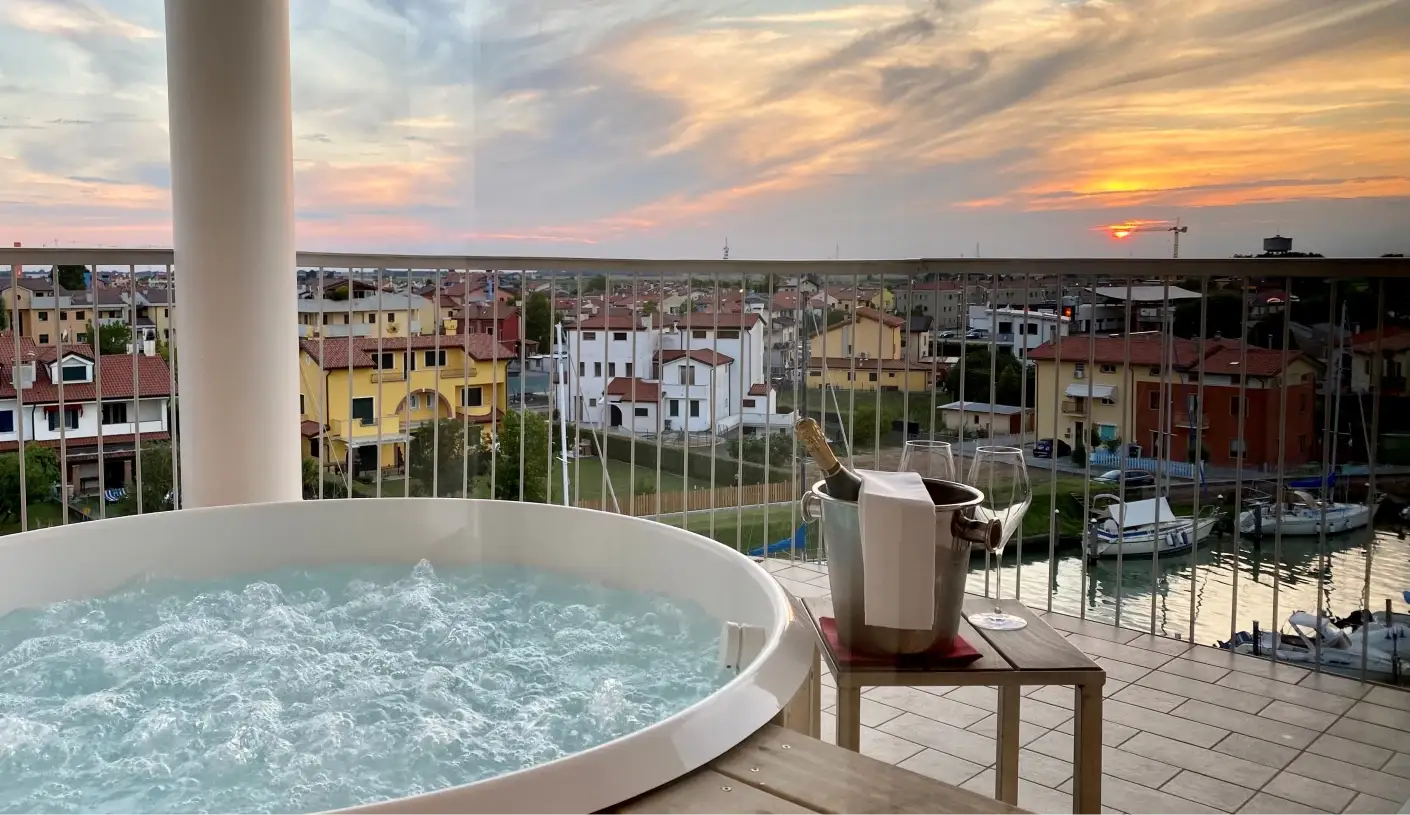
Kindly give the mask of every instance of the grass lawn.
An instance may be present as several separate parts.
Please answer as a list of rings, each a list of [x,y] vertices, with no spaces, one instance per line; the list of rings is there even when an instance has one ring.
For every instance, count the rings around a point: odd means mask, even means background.
[[[28,504],[28,529],[32,530],[62,524],[62,514],[60,505],[55,502],[39,502]],[[19,518],[15,518],[0,525],[0,534],[13,534],[21,531],[21,523]]]
[[[680,492],[684,490],[683,476],[663,469],[658,485],[655,466],[648,467],[639,463],[634,472],[630,462],[608,459],[606,466],[607,475],[619,501],[633,494],[636,484],[651,485],[650,494]],[[603,466],[601,458],[583,458],[568,460],[568,477],[572,498],[584,500],[599,500],[607,494],[603,484]],[[562,501],[562,463],[556,459],[552,464],[550,479],[554,504]],[[704,483],[694,479],[691,486],[693,490],[703,487]]]
[[[922,427],[926,428],[933,398],[936,407],[954,400],[944,391],[933,395],[928,391],[912,391],[909,395],[902,392],[882,391],[879,397],[883,412],[899,419],[903,416],[908,396],[910,404],[909,413],[910,421],[922,423]],[[814,413],[824,410],[835,415],[839,408],[843,415],[849,415],[855,397],[855,404],[875,406],[877,402],[877,393],[873,390],[854,390],[836,389],[834,393],[810,387],[806,392],[799,391],[800,401],[806,401],[809,412]],[[780,410],[795,409],[794,392],[790,386],[778,390],[778,402]]]
[[[655,520],[710,537],[732,548],[738,548],[745,552],[772,542],[790,537],[794,528],[793,523],[801,524],[802,520],[797,512],[790,513],[790,506],[786,504],[775,504],[768,508],[767,527],[765,523],[765,509],[760,507],[739,510],[735,508],[720,509],[713,512],[698,512],[687,515],[683,524],[680,514],[661,517]],[[714,522],[713,535],[710,528],[712,514]]]

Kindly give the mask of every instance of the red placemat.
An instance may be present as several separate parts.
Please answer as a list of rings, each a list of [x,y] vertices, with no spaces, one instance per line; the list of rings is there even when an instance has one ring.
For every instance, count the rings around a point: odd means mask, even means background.
[[[831,617],[819,617],[819,626],[830,648],[839,662],[872,665],[938,665],[948,667],[962,667],[979,659],[983,656],[958,635],[948,647],[936,647],[921,653],[891,657],[877,657],[861,654],[855,654],[840,644],[835,619]]]

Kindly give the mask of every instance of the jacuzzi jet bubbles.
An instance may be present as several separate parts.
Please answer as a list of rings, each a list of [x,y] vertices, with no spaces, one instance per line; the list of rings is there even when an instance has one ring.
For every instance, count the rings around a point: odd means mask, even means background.
[[[377,566],[281,572],[234,580],[198,582],[148,581],[111,596],[0,616],[0,812],[308,811],[343,807],[471,782],[569,755],[652,724],[715,692],[733,676],[717,668],[718,623],[697,607],[522,568],[487,565],[437,569],[425,560],[413,567]]]

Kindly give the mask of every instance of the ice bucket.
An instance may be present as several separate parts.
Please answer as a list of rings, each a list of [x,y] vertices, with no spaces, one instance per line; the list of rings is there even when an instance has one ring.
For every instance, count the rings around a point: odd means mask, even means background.
[[[821,520],[828,561],[828,573],[839,644],[851,652],[875,656],[890,656],[916,654],[947,647],[958,634],[972,545],[996,547],[1001,538],[1000,523],[974,520],[972,510],[984,501],[983,492],[961,483],[925,478],[925,485],[936,507],[935,618],[930,630],[897,629],[865,624],[864,572],[858,504],[829,497],[825,482],[818,481],[801,499],[803,519],[808,522]]]

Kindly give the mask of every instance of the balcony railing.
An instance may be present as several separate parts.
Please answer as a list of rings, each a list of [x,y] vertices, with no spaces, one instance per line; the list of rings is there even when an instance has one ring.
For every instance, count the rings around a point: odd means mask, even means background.
[[[1030,450],[1037,440],[1058,440],[1058,459],[1029,458],[1032,505],[1001,563],[976,559],[970,587],[985,592],[1001,567],[1005,592],[1033,606],[1206,643],[1251,626],[1277,627],[1296,609],[1340,613],[1384,603],[1376,587],[1410,574],[1370,579],[1410,556],[1390,534],[1367,546],[1372,530],[1299,539],[1274,530],[1259,547],[1228,534],[1209,538],[1198,551],[1089,562],[1082,545],[1095,495],[1119,491],[1091,480],[1117,465],[1149,472],[1177,515],[1238,514],[1249,503],[1336,468],[1335,486],[1314,495],[1349,505],[1406,493],[1410,410],[1384,396],[1398,383],[1378,374],[1364,394],[1346,392],[1340,360],[1353,335],[1393,323],[1410,265],[1406,260],[1095,260],[679,261],[298,253],[310,290],[351,277],[394,291],[483,287],[515,292],[521,308],[540,295],[548,300],[550,335],[531,336],[548,355],[533,360],[526,344],[505,345],[498,334],[468,363],[415,374],[372,368],[374,337],[348,338],[304,335],[301,373],[303,454],[313,461],[306,497],[420,494],[552,501],[626,511],[695,530],[741,551],[768,550],[801,562],[827,558],[827,540],[803,525],[796,500],[819,475],[791,438],[767,439],[791,411],[821,420],[843,459],[856,467],[895,469],[906,437],[951,439],[964,470],[978,443],[1010,443]],[[807,286],[889,288],[898,304],[913,302],[915,283],[953,280],[963,316],[992,289],[1062,293],[1081,309],[1105,302],[1131,326],[1156,315],[1157,332],[1064,336],[1029,352],[1029,365],[998,351],[999,335],[962,344],[967,351],[990,348],[986,370],[972,370],[974,357],[881,360],[803,341],[824,325],[846,323],[854,348],[891,347],[861,335],[884,328],[845,308],[794,312],[793,332],[776,338],[767,322],[716,309],[688,315],[717,337],[721,323],[754,333],[757,358],[727,350],[730,339],[708,347],[730,361],[696,369],[699,406],[667,402],[679,372],[653,370],[659,351],[673,349],[670,329],[645,313],[607,312],[634,327],[625,342],[600,329],[591,342],[572,328],[602,311],[602,292],[627,302],[697,292],[699,308],[746,287],[769,300],[797,279]],[[180,506],[180,441],[178,360],[182,341],[174,326],[159,349],[101,364],[103,403],[157,400],[168,418],[161,430],[115,433],[89,392],[50,382],[46,373],[11,397],[18,431],[0,437],[16,454],[36,445],[53,450],[60,483],[37,491],[20,478],[16,531],[71,521],[50,496],[111,493],[111,500],[88,500],[94,518]],[[130,296],[148,285],[171,290],[178,315],[183,292],[170,250],[0,250],[0,268],[49,276],[56,265],[87,265]],[[1211,291],[1265,287],[1298,292],[1298,306],[1259,322],[1201,307],[1197,315],[1156,300],[1100,296],[1094,291],[1161,290],[1195,285],[1205,304]],[[1131,381],[1133,408],[1103,411],[1107,424],[1067,435],[1087,406],[1065,396],[1056,372],[1080,361],[1088,372],[1110,364]],[[0,336],[3,361],[63,351],[57,343],[40,348],[21,309],[7,300],[8,324],[22,329]],[[1192,393],[1203,405],[1236,400],[1251,406],[1244,417],[1192,426],[1181,407]],[[612,362],[620,352],[644,376],[579,378],[580,363]],[[976,439],[973,421],[952,424],[944,405],[978,403],[995,438]],[[340,419],[367,397],[385,414],[371,424]],[[507,362],[543,374],[507,389]],[[469,388],[479,388],[484,407],[460,409]],[[846,371],[810,379],[799,374],[821,364]],[[896,372],[897,391],[846,386],[886,381]],[[1124,456],[1089,443],[1093,432],[1110,439]],[[1074,461],[1062,453],[1080,440],[1087,455]],[[421,327],[429,332],[449,315],[442,309]],[[1393,498],[1384,498],[1380,517],[1395,514]],[[1010,407],[1033,421],[1005,421]],[[396,326],[418,325],[399,311]]]

